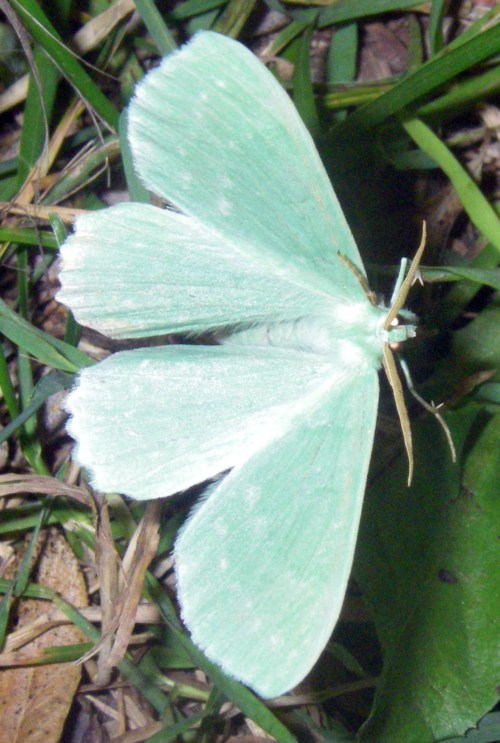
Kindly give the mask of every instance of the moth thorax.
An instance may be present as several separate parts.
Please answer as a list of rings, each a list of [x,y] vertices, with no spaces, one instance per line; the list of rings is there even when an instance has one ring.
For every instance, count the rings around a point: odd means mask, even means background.
[[[368,312],[347,315],[349,321],[345,322],[346,316],[342,312],[342,318],[333,313],[316,316],[308,316],[292,321],[284,321],[260,325],[235,333],[222,340],[224,344],[251,346],[271,346],[294,349],[327,357],[335,362],[345,362],[358,368],[363,365],[379,368],[382,352],[382,342],[379,332],[384,315],[379,308],[369,306]]]

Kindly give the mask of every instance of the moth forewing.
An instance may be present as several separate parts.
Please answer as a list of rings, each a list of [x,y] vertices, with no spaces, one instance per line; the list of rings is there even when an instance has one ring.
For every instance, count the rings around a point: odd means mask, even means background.
[[[184,526],[174,548],[182,615],[196,643],[228,673],[268,697],[288,691],[306,675],[322,651],[337,621],[350,573],[374,435],[378,398],[378,369],[382,361],[394,393],[412,473],[411,432],[390,343],[414,335],[413,325],[392,327],[416,273],[426,235],[390,309],[378,306],[367,286],[359,252],[311,138],[286,92],[250,51],[228,37],[201,31],[189,45],[164,60],[139,86],[129,109],[129,140],[137,171],[146,186],[176,208],[174,212],[143,204],[126,204],[83,217],[63,249],[62,298],[82,322],[116,337],[143,337],[171,332],[212,333],[231,327],[232,340],[220,345],[174,345],[125,350],[84,371],[68,399],[69,429],[78,443],[77,454],[98,489],[144,499],[164,497],[212,478],[214,483]],[[341,251],[350,271],[334,258]]]

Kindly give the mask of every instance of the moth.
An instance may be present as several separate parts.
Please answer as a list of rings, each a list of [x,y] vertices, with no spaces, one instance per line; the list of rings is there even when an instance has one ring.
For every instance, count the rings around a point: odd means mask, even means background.
[[[368,291],[361,257],[313,142],[286,92],[260,61],[240,43],[211,32],[199,32],[189,44],[169,56],[139,84],[129,108],[129,140],[137,170],[147,188],[170,203],[168,209],[141,203],[125,203],[81,216],[62,249],[60,301],[69,306],[80,323],[115,338],[139,338],[179,332],[195,337],[216,330],[220,344],[177,344],[119,352],[81,372],[68,400],[69,430],[76,441],[76,455],[96,489],[142,499],[165,497],[206,481],[212,482],[182,529],[174,550],[181,613],[195,643],[226,672],[268,699],[287,691],[300,682],[316,662],[338,619],[352,563],[375,428],[379,390],[378,369],[383,363],[392,375],[394,363],[389,344],[415,335],[414,324],[392,327],[417,269],[414,262],[389,308],[377,305]],[[397,381],[393,381],[411,453],[407,419]]]

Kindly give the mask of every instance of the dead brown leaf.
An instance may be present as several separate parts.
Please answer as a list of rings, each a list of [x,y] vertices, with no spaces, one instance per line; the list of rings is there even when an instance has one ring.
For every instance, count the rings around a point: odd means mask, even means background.
[[[142,594],[145,573],[156,553],[159,539],[159,526],[162,504],[159,500],[154,500],[147,503],[143,518],[130,545],[125,556],[124,563],[126,570],[126,583],[122,589],[121,596],[122,612],[113,647],[108,661],[111,667],[117,665],[124,656],[134,627],[137,608]]]
[[[33,474],[5,474],[0,476],[0,498],[23,493],[52,495],[69,497],[84,505],[90,506],[89,495],[85,489],[75,486],[68,485],[52,477]]]
[[[50,601],[31,599],[21,599],[16,606],[17,630],[41,623],[47,623],[44,633],[35,632],[36,638],[29,641],[21,652],[26,666],[6,669],[0,673],[0,743],[57,743],[81,678],[81,666],[69,663],[58,663],[42,666],[30,666],[44,649],[83,642],[87,639],[75,626],[57,623],[51,626],[53,616],[58,612]],[[33,577],[37,582],[56,591],[67,601],[79,607],[87,605],[87,591],[79,564],[63,535],[57,529],[47,529],[40,537]],[[10,564],[9,569],[10,577],[14,576],[17,565]]]

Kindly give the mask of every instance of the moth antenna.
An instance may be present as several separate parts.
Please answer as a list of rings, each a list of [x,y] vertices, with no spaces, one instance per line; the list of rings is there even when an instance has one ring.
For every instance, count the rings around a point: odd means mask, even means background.
[[[405,278],[407,266],[409,261],[407,257],[403,257],[401,260],[399,269],[398,273],[391,297],[389,305],[390,308],[394,304],[397,298]]]
[[[407,296],[417,274],[421,258],[425,247],[426,239],[426,224],[424,220],[422,227],[422,235],[419,247],[411,263],[406,277],[397,291],[385,320],[384,325],[385,330],[389,329],[393,320],[395,319],[405,303]]]
[[[340,259],[354,275],[358,281],[368,299],[373,306],[377,306],[377,298],[375,293],[370,289],[366,278],[356,266],[345,256],[339,251],[337,251],[337,255]]]
[[[411,483],[413,474],[413,452],[411,428],[407,409],[404,400],[402,385],[397,369],[395,358],[388,342],[383,344],[383,364],[386,375],[392,390],[397,411],[403,435],[404,442],[408,460],[408,487]]]
[[[429,403],[419,395],[414,386],[409,369],[404,359],[399,359],[402,371],[405,377],[408,389],[415,399],[419,402],[422,407],[434,416],[441,426],[445,434],[451,454],[452,460],[455,464],[457,460],[456,451],[450,430],[444,419],[439,411],[443,406],[442,404],[436,406],[433,402]]]

